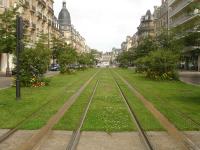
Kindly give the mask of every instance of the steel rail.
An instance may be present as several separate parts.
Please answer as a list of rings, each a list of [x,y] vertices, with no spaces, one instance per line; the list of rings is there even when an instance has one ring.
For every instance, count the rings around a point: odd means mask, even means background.
[[[51,132],[53,127],[55,126],[74,103],[84,90],[95,77],[100,71],[98,71],[92,75],[75,93],[70,97],[66,101],[51,118],[47,121],[46,125],[45,125],[41,128],[30,138],[23,143],[18,147],[17,146],[16,150],[32,150],[42,145],[44,140],[48,137],[49,133]]]
[[[130,114],[132,119],[134,122],[138,130],[143,142],[144,142],[145,146],[147,150],[154,150],[154,149],[148,137],[148,136],[142,126],[136,114],[130,104],[127,98],[119,84],[116,79],[113,75],[112,73],[111,73],[115,82],[117,87],[118,87],[121,97],[122,96],[124,103],[125,103]]]
[[[98,86],[99,85],[99,81],[98,79],[95,85],[94,89],[91,95],[88,103],[87,106],[86,106],[82,116],[80,120],[80,122],[78,128],[73,133],[69,143],[66,149],[67,150],[76,150],[77,147],[79,142],[81,133],[81,129],[83,125],[87,115],[89,109],[95,94]]]
[[[30,119],[36,116],[43,108],[48,106],[54,99],[53,98],[51,99],[45,103],[43,104],[32,113],[29,115],[24,119],[18,123],[11,129],[5,133],[1,136],[0,137],[0,144],[6,140],[17,131],[18,131],[19,128]],[[80,80],[76,80],[70,84],[66,87],[63,89],[66,90],[75,83],[79,81]]]
[[[137,88],[129,83],[129,82],[116,72],[114,70],[114,72],[120,79],[124,84],[128,86],[131,91],[138,97],[145,106],[152,114],[160,123],[167,131],[169,135],[170,135],[180,143],[182,144],[182,149],[195,150],[200,150],[199,146],[197,145],[189,138],[183,133],[176,128],[174,124],[169,121],[154,105],[148,100],[139,92],[138,92]]]

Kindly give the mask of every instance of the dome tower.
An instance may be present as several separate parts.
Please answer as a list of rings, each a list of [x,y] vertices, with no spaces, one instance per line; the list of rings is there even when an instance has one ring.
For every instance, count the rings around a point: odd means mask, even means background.
[[[71,17],[69,12],[66,7],[66,1],[63,1],[63,7],[59,14],[58,18],[58,22],[61,27],[62,30],[68,30],[69,28],[70,26],[71,28]]]

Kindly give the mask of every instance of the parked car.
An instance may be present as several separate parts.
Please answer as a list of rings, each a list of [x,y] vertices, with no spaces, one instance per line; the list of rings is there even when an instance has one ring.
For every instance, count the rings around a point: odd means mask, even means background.
[[[60,69],[60,65],[58,64],[51,64],[50,68],[48,69],[51,71],[59,71]]]

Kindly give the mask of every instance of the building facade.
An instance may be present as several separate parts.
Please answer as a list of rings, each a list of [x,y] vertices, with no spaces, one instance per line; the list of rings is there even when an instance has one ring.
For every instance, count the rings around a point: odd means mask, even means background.
[[[168,17],[169,19],[168,8],[168,0],[162,0],[161,6],[156,6],[154,7],[154,11],[153,15],[154,19],[155,32],[156,36],[160,34],[162,31],[163,30],[168,29],[169,27],[169,21]]]
[[[34,47],[35,43],[39,40],[40,36],[40,35],[44,34],[48,37],[47,38],[46,44],[48,44],[48,47],[51,48],[51,40],[53,36],[62,38],[66,43],[71,45],[72,47],[76,49],[78,53],[88,52],[90,51],[88,46],[86,45],[85,40],[74,27],[71,23],[71,19],[70,14],[66,8],[66,4],[65,0],[63,3],[63,7],[58,17],[58,18],[54,15],[53,4],[54,4],[54,0],[24,0],[23,3],[22,7],[20,7],[18,11],[21,15],[26,29],[25,35],[27,39],[28,43],[27,42],[27,47]],[[0,54],[0,72],[6,72],[7,64],[7,57],[9,57],[9,64],[11,71],[14,67],[14,66],[12,61],[14,56],[5,54]],[[20,3],[19,2],[18,0],[0,0],[0,13],[3,13],[5,10],[15,6]]]
[[[169,27],[172,29],[176,29],[180,36],[181,37],[187,37],[187,33],[188,35],[194,33],[198,34],[199,36],[200,28],[200,11],[198,6],[200,2],[199,0],[169,0]],[[200,47],[199,38],[197,37],[194,39],[188,39],[188,40],[190,44],[186,45],[186,46],[183,51],[184,56],[182,64],[185,68],[183,69],[200,71]],[[184,33],[184,35],[180,34]]]
[[[149,9],[146,13],[146,15],[142,16],[140,22],[140,24],[138,28],[138,42],[140,43],[146,38],[151,37],[155,37],[155,31],[154,20],[153,15],[152,15],[150,10]]]
[[[23,19],[24,25],[25,29],[26,27],[26,32],[24,33],[26,37],[27,43],[27,47],[34,47],[35,43],[39,40],[40,35],[45,34],[47,35],[47,40],[46,44],[48,44],[49,49],[51,45],[51,37],[54,36],[59,37],[63,35],[59,25],[57,21],[57,19],[54,15],[54,12],[53,7],[54,1],[52,0],[24,0],[22,5],[18,10]],[[17,6],[17,4],[19,4],[18,0],[0,0],[0,13],[2,13],[7,9]],[[0,71],[2,72],[6,72],[7,64],[7,59],[8,55],[6,54],[0,54]],[[13,57],[13,55],[9,55],[9,64],[11,71],[14,67],[13,62],[12,63]]]
[[[71,22],[71,17],[66,5],[66,3],[67,2],[63,1],[63,7],[60,12],[58,18],[58,22],[60,26],[62,31],[64,34],[64,36],[68,44],[72,46],[73,48],[77,50],[78,53],[82,53],[87,52],[86,48],[89,48],[85,46],[87,45],[86,44],[85,40],[80,34],[74,27]]]

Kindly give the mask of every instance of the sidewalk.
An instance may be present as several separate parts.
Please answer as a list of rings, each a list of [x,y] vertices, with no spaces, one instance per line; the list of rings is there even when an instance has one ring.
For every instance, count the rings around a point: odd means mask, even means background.
[[[200,86],[200,72],[196,72],[182,71],[184,72],[179,72],[180,79],[181,81],[189,84],[198,85]]]
[[[0,90],[5,89],[11,87],[12,81],[12,77],[4,77],[0,76]]]
[[[0,90],[5,89],[11,87],[12,81],[12,77],[6,77],[5,74],[4,74],[0,72]],[[45,76],[46,77],[51,77],[59,74],[59,72],[54,72],[50,71],[46,73]]]

